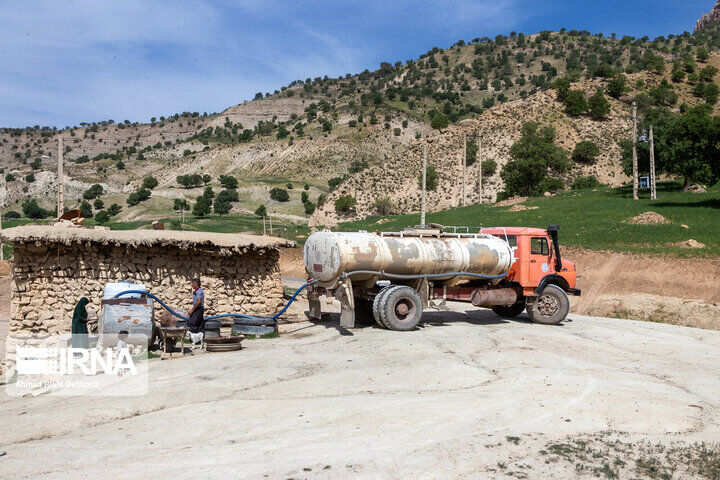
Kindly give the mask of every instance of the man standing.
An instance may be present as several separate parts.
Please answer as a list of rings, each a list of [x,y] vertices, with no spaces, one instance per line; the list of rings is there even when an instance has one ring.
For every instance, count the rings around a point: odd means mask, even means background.
[[[204,293],[201,286],[199,277],[192,280],[193,298],[193,305],[189,311],[188,309],[188,326],[194,346],[202,340],[204,328]]]

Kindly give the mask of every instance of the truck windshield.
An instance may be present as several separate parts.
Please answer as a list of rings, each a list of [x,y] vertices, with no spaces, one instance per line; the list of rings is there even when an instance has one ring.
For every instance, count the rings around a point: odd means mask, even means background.
[[[512,235],[507,235],[507,241],[511,248],[516,248],[517,246],[517,237]],[[506,236],[503,234],[497,234],[493,235],[504,240],[506,239]]]

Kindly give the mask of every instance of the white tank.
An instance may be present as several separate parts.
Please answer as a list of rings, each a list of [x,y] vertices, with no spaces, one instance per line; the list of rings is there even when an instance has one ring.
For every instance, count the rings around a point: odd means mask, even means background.
[[[361,270],[382,271],[386,273],[402,275],[437,274],[465,272],[490,276],[501,275],[508,272],[514,261],[512,248],[503,240],[494,236],[482,234],[442,234],[394,233],[340,232],[321,231],[313,234],[307,239],[304,249],[304,263],[309,276],[318,280],[328,288],[333,288],[344,273]],[[442,277],[431,279],[435,284],[453,286],[472,277]],[[353,282],[379,280],[380,276],[366,274],[352,276]]]

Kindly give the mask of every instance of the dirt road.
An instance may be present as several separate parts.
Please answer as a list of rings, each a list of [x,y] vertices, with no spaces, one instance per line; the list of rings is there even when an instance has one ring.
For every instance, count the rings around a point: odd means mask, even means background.
[[[648,455],[640,441],[685,444],[720,440],[720,333],[670,325],[570,315],[570,321],[559,327],[545,327],[522,321],[503,321],[487,310],[464,311],[464,305],[453,304],[453,312],[428,312],[424,328],[406,334],[369,327],[348,331],[339,327],[336,314],[324,322],[292,324],[280,338],[246,341],[244,351],[151,362],[150,395],[138,398],[59,398],[46,395],[33,398],[0,398],[0,432],[0,478],[160,477],[165,478],[509,478],[573,477],[585,468],[589,475],[614,455],[612,448],[602,448],[603,455],[575,457],[571,445],[629,445],[616,455],[627,467],[611,462],[609,468],[628,468],[638,479],[637,465]]]

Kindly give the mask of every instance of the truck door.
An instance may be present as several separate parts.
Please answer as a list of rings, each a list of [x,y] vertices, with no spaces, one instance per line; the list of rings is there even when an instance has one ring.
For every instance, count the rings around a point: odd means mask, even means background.
[[[531,286],[537,286],[542,278],[549,274],[551,269],[551,264],[549,242],[547,237],[530,237],[530,254],[529,277],[528,279]]]

